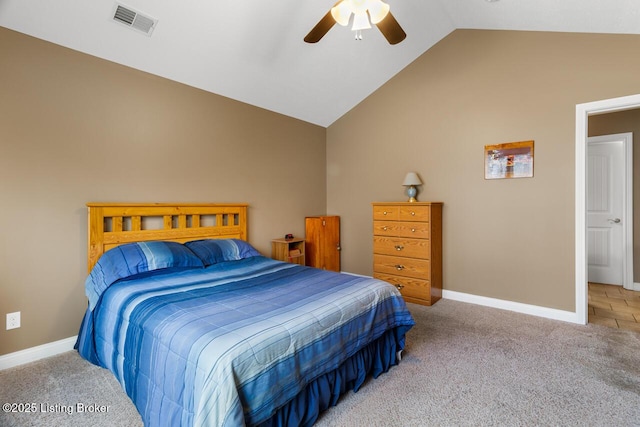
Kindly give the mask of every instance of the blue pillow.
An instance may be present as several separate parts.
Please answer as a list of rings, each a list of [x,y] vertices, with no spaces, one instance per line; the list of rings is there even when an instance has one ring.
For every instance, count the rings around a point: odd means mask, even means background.
[[[236,239],[206,239],[202,240],[191,241],[184,244],[201,259],[205,266],[207,266],[226,261],[232,261],[261,255],[257,250],[244,240]]]
[[[107,251],[98,260],[85,282],[85,291],[88,298],[90,310],[94,308],[102,293],[112,284],[121,279],[142,273],[163,269],[176,267],[183,268],[203,268],[204,266],[201,260],[185,246],[176,242],[153,241],[149,242],[140,242],[121,245]]]

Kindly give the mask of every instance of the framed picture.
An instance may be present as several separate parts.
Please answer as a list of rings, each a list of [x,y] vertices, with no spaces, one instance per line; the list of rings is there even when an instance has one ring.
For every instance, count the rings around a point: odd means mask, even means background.
[[[523,141],[484,146],[485,162],[485,179],[524,178],[533,177],[534,153],[534,141]]]

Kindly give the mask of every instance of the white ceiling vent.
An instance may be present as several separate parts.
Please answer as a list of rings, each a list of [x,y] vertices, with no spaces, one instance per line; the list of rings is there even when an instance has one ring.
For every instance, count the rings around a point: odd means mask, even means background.
[[[112,18],[114,21],[141,32],[150,37],[157,24],[158,20],[144,15],[137,11],[127,6],[116,3],[114,7],[114,10]]]

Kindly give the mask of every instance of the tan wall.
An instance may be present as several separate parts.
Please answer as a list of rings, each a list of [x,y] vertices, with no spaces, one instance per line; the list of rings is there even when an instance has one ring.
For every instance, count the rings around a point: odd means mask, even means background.
[[[633,133],[633,188],[634,198],[633,202],[634,218],[633,228],[634,232],[633,246],[634,252],[634,282],[640,282],[640,215],[637,214],[640,210],[640,109],[633,109],[619,112],[590,116],[588,122],[588,136],[595,136],[631,132]]]
[[[270,239],[288,232],[304,234],[304,216],[327,213],[341,216],[343,271],[372,274],[371,202],[405,200],[401,183],[407,171],[416,170],[425,182],[418,199],[445,202],[444,221],[445,289],[573,311],[574,307],[574,152],[575,104],[639,93],[640,56],[627,54],[640,46],[640,36],[457,30],[435,46],[327,130],[92,57],[0,28],[0,81],[4,82],[0,103],[0,231],[0,315],[21,310],[23,327],[9,332],[0,327],[0,355],[75,335],[86,304],[83,288],[86,251],[86,201],[237,201],[250,203],[250,241],[268,255]],[[535,139],[535,177],[531,179],[484,181],[483,175],[483,145]]]
[[[304,216],[326,213],[325,129],[211,94],[0,28],[0,200],[0,355],[73,336],[77,332],[85,308],[84,281],[86,274],[86,201],[166,201],[249,202],[249,240],[264,253],[270,255],[270,239],[289,233],[304,235]],[[22,328],[6,332],[4,322],[5,312],[22,312]]]
[[[575,305],[574,242],[575,104],[639,93],[640,55],[629,55],[640,48],[640,36],[461,30],[456,30],[327,129],[327,213],[342,216],[342,269],[355,273],[372,274],[371,201],[404,201],[402,181],[408,171],[417,171],[423,180],[419,201],[444,201],[444,288],[449,290],[571,311]],[[535,175],[533,179],[484,180],[483,145],[523,140],[535,140]]]

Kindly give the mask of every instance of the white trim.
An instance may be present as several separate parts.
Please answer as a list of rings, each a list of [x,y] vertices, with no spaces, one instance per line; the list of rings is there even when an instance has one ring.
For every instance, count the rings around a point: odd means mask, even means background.
[[[575,255],[575,306],[576,316],[581,324],[587,324],[588,320],[587,271],[586,223],[586,145],[588,130],[588,117],[587,107],[582,104],[576,106],[576,116],[575,175]]]
[[[640,107],[640,95],[629,96],[598,101],[576,105],[575,176],[575,304],[577,323],[585,324],[588,322],[587,271],[586,226],[586,144],[588,132],[588,116],[603,113],[626,110]]]
[[[545,318],[573,323],[581,323],[575,313],[561,310],[527,304],[504,300],[447,290],[443,290],[443,298],[446,299],[506,310]]]
[[[73,350],[77,337],[77,336],[68,338],[34,347],[0,356],[0,371],[42,359],[48,357],[54,356],[58,354]]]
[[[575,313],[561,310],[504,300],[470,294],[448,290],[442,290],[442,298],[457,301],[495,308],[556,320],[574,323],[581,323]],[[341,273],[370,278],[372,276],[363,275],[342,271]]]
[[[633,232],[633,202],[634,198],[633,187],[633,177],[634,173],[633,164],[633,133],[629,132],[624,134],[625,156],[625,186],[626,192],[625,196],[624,219],[624,237],[623,237],[625,253],[624,288],[631,290],[635,290],[634,283],[634,255]]]

